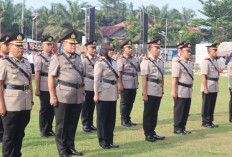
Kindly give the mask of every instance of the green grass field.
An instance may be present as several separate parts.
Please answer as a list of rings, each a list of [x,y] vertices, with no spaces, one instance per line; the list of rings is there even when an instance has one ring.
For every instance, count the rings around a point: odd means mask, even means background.
[[[117,118],[114,136],[114,143],[120,145],[119,149],[104,150],[99,146],[96,132],[86,133],[83,132],[81,122],[78,126],[75,143],[76,145],[76,149],[83,152],[85,156],[94,157],[98,156],[105,157],[126,157],[131,156],[144,157],[163,156],[168,157],[179,156],[210,156],[208,157],[217,156],[232,156],[232,124],[229,123],[229,116],[228,112],[229,108],[229,101],[228,78],[224,77],[220,77],[220,88],[215,111],[215,119],[214,123],[220,125],[220,128],[209,129],[201,127],[201,105],[202,101],[201,97],[200,86],[201,81],[200,76],[195,76],[192,102],[190,112],[191,116],[189,118],[187,125],[187,130],[193,131],[191,135],[186,135],[182,136],[173,134],[173,100],[171,96],[171,76],[165,76],[165,93],[160,106],[159,113],[158,124],[156,130],[157,134],[166,136],[165,141],[157,141],[153,143],[147,142],[146,143],[142,127],[143,103],[141,93],[141,82],[137,94],[136,100],[132,112],[132,120],[138,123],[138,126],[127,128],[120,125],[119,101],[117,105]],[[26,135],[24,139],[22,151],[23,157],[58,157],[58,152],[56,146],[54,137],[50,137],[46,139],[40,137],[39,124],[39,101],[38,97],[34,97],[35,105],[32,111],[31,120],[26,129]],[[95,123],[96,121],[96,114],[95,116]]]

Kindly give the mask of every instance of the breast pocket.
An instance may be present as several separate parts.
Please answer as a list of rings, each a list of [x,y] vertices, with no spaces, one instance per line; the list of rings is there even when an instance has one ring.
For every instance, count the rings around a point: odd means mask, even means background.
[[[210,66],[210,72],[214,72],[215,68],[214,66]]]

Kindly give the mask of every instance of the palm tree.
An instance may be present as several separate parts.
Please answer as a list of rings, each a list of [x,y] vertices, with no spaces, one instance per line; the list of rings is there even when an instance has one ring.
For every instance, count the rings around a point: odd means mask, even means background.
[[[62,37],[62,36],[71,31],[73,31],[77,32],[79,36],[78,38],[79,42],[81,40],[81,36],[84,34],[85,30],[85,12],[80,8],[85,7],[88,5],[86,3],[82,3],[80,6],[77,0],[73,2],[71,0],[67,0],[68,5],[68,9],[67,7],[60,3],[52,4],[51,12],[51,16],[49,18],[47,27],[45,27],[43,35],[50,34],[51,34],[56,38]]]

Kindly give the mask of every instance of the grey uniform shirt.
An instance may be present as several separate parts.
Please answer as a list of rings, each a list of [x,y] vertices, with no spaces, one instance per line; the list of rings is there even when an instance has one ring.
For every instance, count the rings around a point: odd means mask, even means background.
[[[49,67],[49,76],[55,76],[58,82],[59,82],[59,80],[69,83],[76,84],[81,84],[83,83],[81,75],[77,72],[69,62],[64,56],[62,53],[60,53],[52,56]],[[56,94],[58,101],[62,103],[73,104],[81,104],[82,102],[82,95],[83,97],[82,90],[84,89],[80,88],[78,89],[74,87],[70,87],[62,85],[58,83],[56,85]],[[67,56],[76,67],[83,73],[83,67],[81,59],[79,55],[75,54],[71,54],[63,52],[67,55]]]
[[[122,73],[122,83],[125,89],[137,89],[138,87],[138,77],[137,73],[139,69],[139,65],[140,66],[138,61],[133,57],[129,57],[125,55],[122,55],[125,57],[124,59],[121,55],[121,57],[118,58],[117,63],[118,71]],[[125,58],[127,58],[128,58],[130,62],[131,62],[136,66],[137,70],[128,62]],[[128,76],[123,74],[124,72],[128,73],[135,74],[135,76]]]
[[[22,91],[24,90],[7,89],[3,89],[3,96],[6,109],[6,111],[14,111],[31,110],[32,106],[31,99],[31,95],[30,90]],[[4,81],[5,86],[6,85],[30,85],[28,78],[17,68],[11,63],[8,60],[4,59],[0,61],[0,80]],[[17,59],[10,54],[9,58],[25,71],[30,77],[31,79],[31,68],[30,64],[26,58],[23,58],[20,60]]]
[[[164,73],[164,67],[162,62],[163,61],[159,59],[155,60],[154,59],[153,57],[148,57],[150,58],[145,57],[142,62],[140,66],[141,68],[141,75],[148,75],[148,78],[161,80],[163,79],[161,74],[158,69],[151,61],[154,61],[157,66],[161,69],[162,73]],[[163,97],[162,96],[162,81],[158,84],[154,82],[149,82],[148,80],[147,85],[147,94],[151,96]]]
[[[192,78],[189,76],[188,71],[193,77],[193,65],[191,61],[184,60],[182,57],[181,59],[175,62],[173,66],[172,75],[173,78],[177,78],[177,81],[184,84],[191,85],[193,84],[193,82]],[[177,84],[176,89],[172,89],[177,91],[178,97],[183,98],[191,98],[192,96],[192,88],[185,87]],[[187,68],[188,72],[185,70],[185,68],[178,62],[180,62]]]
[[[181,60],[180,54],[178,54],[174,56],[172,60],[172,68],[174,64],[175,62],[176,64],[176,60],[177,62],[180,58]]]
[[[44,73],[48,74],[49,64],[50,60],[52,56],[53,55],[48,53],[42,52],[43,53],[37,56],[34,64],[35,70],[36,72],[41,71],[39,72]],[[46,76],[40,76],[40,91],[48,91],[48,77]],[[47,62],[41,57],[41,55],[47,59],[49,61]]]
[[[228,72],[228,80],[229,78],[228,86],[231,90],[232,86],[232,61],[230,61],[227,66]]]
[[[92,64],[95,65],[95,64],[98,59],[98,57],[96,55],[92,57],[92,56],[87,53],[88,54],[84,57],[83,58],[82,60],[84,73],[85,77],[86,75],[94,77],[94,66],[93,68]],[[94,80],[86,77],[84,78],[85,84],[85,90],[88,91],[94,91]],[[91,63],[89,62],[90,59]],[[89,57],[89,60],[88,59]]]
[[[94,69],[94,91],[99,93],[99,100],[104,101],[117,101],[118,85],[119,84],[113,85],[112,84],[103,82],[102,79],[112,80],[117,81],[117,79],[115,75],[109,68],[107,64],[103,61],[104,59],[104,57],[101,57],[96,63]],[[116,73],[118,72],[117,67],[117,63],[115,60],[111,59],[113,69],[117,72]]]
[[[201,66],[201,75],[206,75],[206,77],[215,78],[219,78],[219,74],[217,70],[216,70],[214,66],[215,64],[216,68],[218,68],[217,61],[214,59],[207,58],[203,60]],[[219,81],[207,80],[207,87],[210,93],[214,92],[218,92],[219,91],[218,82]],[[202,83],[201,88],[202,93],[204,91],[204,87]],[[210,61],[211,59],[212,63]]]

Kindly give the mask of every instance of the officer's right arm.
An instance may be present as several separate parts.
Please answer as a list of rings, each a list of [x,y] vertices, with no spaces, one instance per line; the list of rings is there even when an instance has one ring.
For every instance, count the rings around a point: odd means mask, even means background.
[[[99,100],[99,93],[101,90],[101,82],[103,69],[102,71],[103,68],[102,65],[99,61],[97,61],[94,67],[94,100],[97,104]]]
[[[50,62],[49,66],[48,81],[48,87],[50,95],[50,104],[54,105],[52,106],[57,106],[58,101],[56,96],[55,89],[55,78],[58,74],[59,66],[59,61],[57,56],[55,55],[53,55]]]
[[[228,65],[228,72],[229,86],[230,90],[232,91],[232,62],[229,62]]]
[[[142,83],[143,95],[143,101],[147,102],[148,101],[147,88],[147,80],[149,72],[149,65],[148,60],[143,60],[141,63],[140,67],[142,79]]]
[[[35,70],[35,84],[36,88],[35,93],[36,96],[40,96],[40,74],[42,70],[42,61],[40,56],[38,56],[38,58],[37,56],[34,64]]]
[[[6,69],[5,65],[3,61],[0,61],[0,116],[3,116],[4,117],[6,112],[6,108],[4,103],[3,90],[2,88],[4,84],[4,80],[6,79]]]
[[[204,89],[204,93],[207,94],[209,93],[207,86],[207,82],[206,77],[209,72],[208,66],[208,62],[207,64],[208,60],[203,60],[201,66],[201,72],[202,78],[202,82]]]
[[[175,100],[178,96],[177,90],[176,90],[178,79],[180,76],[180,65],[179,64],[181,63],[176,62],[173,64],[172,71],[172,95]]]
[[[122,58],[118,58],[117,61],[118,74],[119,78],[118,79],[119,85],[120,89],[119,87],[120,91],[122,91],[124,90],[124,87],[122,81],[122,77],[123,67],[123,63]]]

